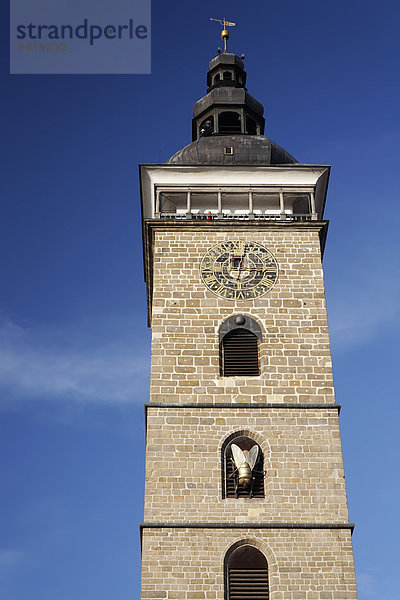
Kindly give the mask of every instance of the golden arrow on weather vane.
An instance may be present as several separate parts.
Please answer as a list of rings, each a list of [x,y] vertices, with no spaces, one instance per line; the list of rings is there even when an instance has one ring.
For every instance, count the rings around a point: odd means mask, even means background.
[[[236,25],[236,23],[231,22],[227,21],[225,18],[221,19],[210,18],[211,21],[215,21],[219,23],[223,26],[223,29],[221,33],[221,37],[224,43],[224,52],[227,52],[227,41],[229,38],[229,32],[227,28],[227,27],[231,27]]]

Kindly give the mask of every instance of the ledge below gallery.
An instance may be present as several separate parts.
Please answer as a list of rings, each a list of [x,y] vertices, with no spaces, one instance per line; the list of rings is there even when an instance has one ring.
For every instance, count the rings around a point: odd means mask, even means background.
[[[139,524],[140,529],[151,528],[179,528],[212,529],[347,529],[354,530],[355,524],[351,523],[291,523],[287,522],[257,523],[239,523],[235,522],[231,523],[215,523],[169,522],[144,522]]]
[[[150,402],[144,403],[145,411],[149,408],[174,408],[178,409],[182,408],[203,409],[223,409],[227,408],[242,409],[279,409],[283,408],[294,409],[337,409],[340,414],[341,404],[331,403],[177,403]]]

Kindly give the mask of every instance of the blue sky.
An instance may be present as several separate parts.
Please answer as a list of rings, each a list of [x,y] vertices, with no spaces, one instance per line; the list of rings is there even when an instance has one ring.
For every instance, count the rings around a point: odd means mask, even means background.
[[[341,428],[351,520],[357,523],[353,538],[360,600],[397,600],[400,596],[398,575],[399,533],[398,371],[399,301],[398,182],[400,134],[399,111],[399,4],[394,2],[334,2],[192,2],[168,4],[155,0],[152,7],[152,75],[8,76],[7,9],[2,5],[1,183],[0,406],[0,596],[6,600],[69,600],[74,597],[126,600],[139,597],[140,557],[138,523],[142,518],[144,448],[143,403],[148,400],[150,333],[146,326],[145,290],[143,280],[137,163],[162,162],[191,140],[191,105],[204,94],[207,66],[219,43],[219,28],[207,19],[225,15],[239,24],[232,33],[230,50],[245,54],[249,92],[265,105],[266,134],[303,162],[333,165],[325,215],[331,220],[324,263],[337,399],[342,405]]]

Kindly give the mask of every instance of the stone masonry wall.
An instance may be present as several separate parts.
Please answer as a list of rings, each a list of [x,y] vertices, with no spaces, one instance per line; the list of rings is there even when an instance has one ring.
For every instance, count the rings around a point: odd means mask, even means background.
[[[151,402],[240,402],[325,403],[334,401],[330,351],[319,238],[317,227],[275,227],[259,228],[240,223],[223,230],[215,226],[197,228],[189,225],[178,230],[156,228],[154,232],[153,255],[154,261],[152,331]],[[227,239],[253,240],[265,246],[274,254],[279,266],[279,278],[273,289],[261,298],[244,302],[227,300],[216,296],[205,287],[201,280],[199,270],[201,258],[210,247]],[[218,331],[221,324],[227,317],[238,313],[249,315],[259,323],[263,332],[263,342],[260,348],[261,376],[220,378]]]
[[[337,409],[269,408],[228,408],[224,409],[198,408],[163,408],[149,407],[147,422],[145,521],[162,522],[283,522],[348,522],[348,516]],[[221,448],[227,436],[242,430],[260,444],[264,454],[265,486],[265,498],[222,498]]]
[[[142,600],[224,600],[224,556],[232,545],[241,541],[249,543],[260,549],[268,559],[270,600],[353,600],[357,598],[350,531],[346,529],[336,530],[316,529],[262,529],[224,530],[208,529],[160,529],[144,529],[143,534]]]
[[[142,600],[224,600],[224,557],[231,546],[242,541],[256,546],[265,554],[269,565],[270,600],[356,600],[356,593],[350,528],[344,528],[348,517],[337,408],[322,405],[334,403],[334,395],[318,223],[278,226],[273,224],[237,223],[222,227],[216,222],[197,227],[186,223],[176,228],[167,222],[153,227],[153,256],[152,356],[150,402],[147,412],[146,480],[144,526],[142,532]],[[227,300],[216,296],[203,285],[199,271],[201,258],[210,247],[229,239],[255,241],[265,246],[274,254],[279,266],[278,281],[270,292],[258,299],[244,302]],[[221,449],[226,438],[236,432],[251,436],[264,452],[265,498],[222,499]],[[219,377],[219,327],[225,319],[240,312],[258,321],[263,333],[263,340],[260,346],[260,377]],[[209,406],[163,406],[166,404],[227,404],[224,408]],[[181,523],[180,527],[162,527],[163,523]],[[204,524],[205,528],[188,527],[184,524]],[[224,529],[212,528],[212,523],[223,525]],[[230,522],[244,528],[226,527]],[[305,524],[314,524],[315,529],[307,528]]]

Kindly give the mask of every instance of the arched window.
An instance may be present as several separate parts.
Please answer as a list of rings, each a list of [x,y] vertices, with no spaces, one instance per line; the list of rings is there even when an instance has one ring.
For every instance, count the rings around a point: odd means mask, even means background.
[[[213,83],[216,84],[219,80],[220,82],[220,75],[218,72],[214,77]]]
[[[256,123],[251,117],[247,116],[246,117],[246,130],[249,135],[256,135],[257,131],[257,128]]]
[[[229,71],[224,71],[223,74],[223,79],[226,80],[232,80],[232,73]]]
[[[210,116],[203,120],[200,125],[199,129],[200,133],[200,136],[204,136],[211,135],[214,131],[214,118],[211,114]]]
[[[263,453],[259,444],[249,437],[244,435],[233,434],[225,442],[222,448],[222,462],[223,498],[264,498],[264,458]]]
[[[225,377],[234,376],[257,376],[260,374],[259,361],[259,341],[262,341],[262,334],[259,325],[252,318],[241,315],[237,315],[228,319],[221,325],[219,334],[220,350],[220,375]]]
[[[241,133],[241,122],[239,113],[231,111],[224,111],[219,114],[218,122],[219,128],[219,133]]]
[[[225,600],[269,600],[268,567],[267,559],[262,552],[253,546],[248,544],[244,544],[232,550],[229,550],[225,558]]]

